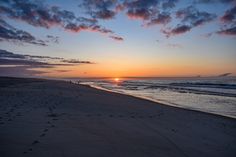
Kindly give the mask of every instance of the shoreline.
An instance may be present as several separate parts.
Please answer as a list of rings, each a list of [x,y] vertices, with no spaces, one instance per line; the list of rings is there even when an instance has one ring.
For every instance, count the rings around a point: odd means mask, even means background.
[[[50,80],[40,79],[18,80],[12,86],[10,79],[6,80],[11,86],[2,87],[0,77],[0,128],[0,156],[5,157],[17,156],[21,157],[30,156],[54,156],[63,157],[86,156],[90,157],[97,156],[132,157],[155,156],[164,157],[168,156],[173,157],[191,156],[192,157],[222,157],[220,156],[234,157],[236,153],[236,120],[231,118],[217,115],[170,106],[144,99],[118,93],[100,90],[88,86],[71,83],[67,81]]]
[[[166,105],[168,106],[177,108],[191,111],[198,112],[199,112],[212,115],[217,116],[223,117],[224,118],[228,118],[236,120],[236,117],[229,116],[225,115],[218,114],[216,113],[203,111],[201,110],[197,110],[189,108],[185,108],[180,106],[171,105],[171,103],[169,104],[164,102],[158,101],[157,100],[146,97],[132,95],[132,94],[125,93],[114,91],[107,89],[101,87],[93,86],[86,84],[75,83],[73,84],[80,85],[92,88],[99,90],[105,91],[108,92],[115,93],[123,95],[129,96],[143,100],[152,101],[150,102],[157,103],[157,105]]]

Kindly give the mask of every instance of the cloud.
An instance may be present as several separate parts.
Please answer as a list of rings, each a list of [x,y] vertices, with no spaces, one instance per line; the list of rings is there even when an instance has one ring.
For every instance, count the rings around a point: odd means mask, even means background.
[[[220,19],[223,24],[223,25],[220,30],[215,33],[222,35],[226,35],[235,36],[236,34],[236,5],[234,6],[230,9],[226,11],[222,17]]]
[[[184,25],[180,25],[175,28],[171,30],[171,33],[175,35],[177,34],[181,34],[186,32],[189,31],[190,31],[191,27],[192,26]]]
[[[126,15],[131,19],[139,19],[143,21],[145,26],[161,25],[165,25],[170,23],[172,19],[170,9],[173,9],[176,5],[178,1],[179,0],[151,0],[147,1],[143,0],[138,0],[134,1],[125,1],[122,5],[123,10],[126,10]]]
[[[95,18],[102,19],[106,20],[114,18],[116,14],[116,12],[114,8],[116,4],[119,1],[115,0],[84,0],[82,4],[79,6],[85,8],[87,12],[91,17]]]
[[[164,24],[164,25],[170,22],[171,20],[171,16],[167,13],[161,13],[157,15],[158,16],[150,20],[147,24],[147,26],[149,26],[159,24]]]
[[[115,16],[115,12],[114,11],[106,10],[102,10],[104,11],[100,11],[96,12],[96,17],[95,15],[96,18],[107,19],[111,19]]]
[[[88,61],[84,61],[76,59],[67,59],[58,57],[42,56],[27,55],[21,54],[17,54],[4,50],[0,50],[0,67],[1,75],[9,74],[18,70],[19,70],[26,73],[25,74],[33,75],[34,74],[41,74],[46,73],[44,69],[52,69],[57,67],[74,66],[84,64],[95,64],[92,62]],[[17,72],[15,76],[19,76]],[[63,69],[58,69],[61,70],[65,70]],[[13,71],[8,71],[8,70],[12,70]]]
[[[13,59],[2,58],[0,58],[0,65],[4,65],[6,66],[8,65],[13,66],[11,65],[20,66],[31,66],[35,68],[51,68],[55,65],[54,64],[44,63],[46,62],[41,62],[30,60]]]
[[[234,27],[221,30],[216,33],[223,35],[228,35],[235,36],[236,34],[236,26],[234,26]]]
[[[76,18],[73,12],[62,10],[60,8],[53,6],[54,7],[49,7],[44,5],[40,3],[32,2],[28,0],[23,1],[9,0],[3,2],[3,6],[1,6],[0,11],[3,14],[12,19],[17,19],[25,22],[31,25],[38,27],[50,28],[53,26],[62,26],[62,27],[67,23],[76,22]]]
[[[5,50],[0,50],[0,58],[5,58],[18,59],[24,59],[25,57],[25,56],[20,54],[16,54],[9,52]]]
[[[170,22],[171,20],[170,14],[163,10],[165,10],[170,9],[175,7],[178,0],[137,0],[133,1],[129,0],[84,0],[80,7],[85,8],[87,13],[93,18],[98,19],[103,19],[107,20],[114,19],[116,14],[117,14],[122,11],[124,11],[127,16],[131,19],[136,19],[143,20],[146,24],[146,26],[153,25],[162,24],[166,24]]]
[[[187,25],[182,25],[180,24],[178,25],[174,28],[167,30],[165,29],[161,31],[165,34],[166,34],[166,37],[168,37],[181,34],[185,33],[191,30],[193,28],[191,26]]]
[[[218,77],[226,77],[232,74],[233,73],[225,73],[218,75]]]
[[[195,0],[194,3],[201,3],[206,4],[219,3],[230,3],[235,1],[233,0]]]
[[[0,48],[0,58],[1,60],[0,65],[2,64],[7,65],[9,62],[9,65],[31,65],[54,66],[64,66],[69,65],[86,64],[93,64],[93,62],[87,61],[83,61],[76,59],[67,59],[58,57],[42,56],[31,55],[17,54],[4,50],[1,50]]]
[[[176,13],[176,18],[180,19],[180,23],[176,26],[173,28],[169,30],[165,30],[162,32],[168,36],[166,37],[169,37],[173,35],[177,35],[185,33],[191,30],[192,28],[197,27],[201,25],[205,24],[214,20],[215,18],[216,20],[216,15],[214,14],[209,13],[204,11],[200,11],[194,7],[193,6],[189,6],[189,7],[182,9],[178,10]]]
[[[224,15],[221,17],[221,21],[226,23],[233,22],[234,21],[235,23],[236,15],[236,6],[234,6],[234,7],[226,11]]]
[[[138,9],[129,9],[127,12],[127,16],[131,18],[132,19],[139,19],[146,20],[150,18],[151,14],[152,13],[148,10],[144,8],[140,8]]]
[[[105,34],[113,34],[113,31],[109,29],[103,28],[102,27],[97,25],[93,26],[89,26],[81,24],[82,25],[78,25],[71,23],[69,25],[68,23],[65,27],[66,29],[71,31],[72,32],[78,32],[76,33],[83,31],[99,32]]]
[[[139,0],[135,1],[125,1],[123,4],[127,10],[126,15],[132,19],[135,19],[148,20],[154,15],[159,12],[158,11],[157,9],[158,1],[156,0],[151,0],[147,1],[143,0]]]
[[[34,69],[30,69],[29,66],[19,66],[5,67],[1,67],[0,65],[0,75],[3,76],[11,76],[15,77],[13,76],[23,77],[36,76],[41,75],[46,73],[48,73],[44,71],[37,69],[39,70]]]
[[[52,42],[53,42],[58,44],[59,42],[59,37],[57,36],[47,35],[46,37]]]
[[[70,60],[66,59],[68,60],[64,59],[61,61],[65,63],[80,64],[95,64],[93,62],[87,61],[83,61],[75,59],[68,59]]]
[[[181,22],[184,23],[188,23],[194,27],[198,26],[211,21],[215,19],[217,15],[209,13],[204,11],[200,11],[195,8],[196,7],[190,6],[189,7],[179,10],[176,12],[176,17],[181,19]]]
[[[163,3],[162,5],[163,9],[173,8],[177,5],[175,4],[180,0],[168,0],[164,2]]]
[[[123,41],[124,39],[122,37],[114,36],[108,36],[112,39],[118,41]]]
[[[42,40],[38,39],[29,33],[25,31],[17,29],[7,23],[3,20],[0,19],[0,41],[7,41],[14,42],[27,43],[37,45],[43,46],[47,46],[46,42]]]
[[[72,71],[70,70],[56,70],[56,72],[58,72],[62,73]]]
[[[115,34],[111,30],[104,28],[98,24],[98,21],[94,18],[77,17],[73,12],[61,9],[61,8],[54,6],[48,6],[39,1],[35,1],[33,2],[29,0],[20,1],[14,0],[9,0],[5,1],[0,3],[2,3],[0,7],[0,9],[1,17],[5,17],[16,20],[19,20],[36,27],[42,27],[48,29],[49,29],[56,26],[64,28],[67,31],[73,32],[77,33],[83,31],[88,31],[97,32],[105,34]],[[99,12],[100,17],[108,18],[113,15],[108,11]],[[104,7],[109,5],[106,4]],[[96,16],[96,18],[100,18],[98,17]],[[96,5],[99,6],[101,5]]]

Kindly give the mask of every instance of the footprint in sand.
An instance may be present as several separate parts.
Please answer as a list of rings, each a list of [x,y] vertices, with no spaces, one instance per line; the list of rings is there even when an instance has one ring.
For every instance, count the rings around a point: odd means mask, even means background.
[[[24,151],[23,154],[27,154],[29,150],[30,153],[31,152],[34,150],[32,148],[28,148],[28,151]],[[39,143],[40,142],[36,140],[30,145],[34,145]]]
[[[31,148],[29,148],[28,151],[25,151],[24,150],[23,154],[27,154],[29,150],[30,151],[34,150]]]
[[[44,129],[43,133],[44,132],[47,132],[48,130],[49,129]]]
[[[58,117],[58,115],[54,113],[50,113],[52,114],[48,114],[48,117]]]
[[[51,113],[53,112],[53,109],[50,107],[48,108]]]
[[[40,141],[36,140],[31,144],[34,145],[35,145],[39,143],[39,142]]]
[[[42,137],[43,137],[47,134],[44,133],[39,136]]]
[[[42,135],[41,133],[40,137],[44,137],[46,135],[46,131],[47,133],[48,131],[47,127],[45,130],[44,128]]]

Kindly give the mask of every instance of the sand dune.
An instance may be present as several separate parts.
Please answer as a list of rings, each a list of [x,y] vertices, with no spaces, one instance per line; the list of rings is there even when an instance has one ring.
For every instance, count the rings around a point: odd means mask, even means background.
[[[236,120],[224,117],[199,112],[176,108],[120,94],[103,91],[80,85],[77,85],[66,82],[35,79],[22,79],[0,78],[0,157],[19,157],[23,156],[40,157],[49,157],[54,156],[61,157],[88,157],[99,156],[104,157],[108,156],[119,157],[151,157],[155,156],[162,157],[236,157]]]

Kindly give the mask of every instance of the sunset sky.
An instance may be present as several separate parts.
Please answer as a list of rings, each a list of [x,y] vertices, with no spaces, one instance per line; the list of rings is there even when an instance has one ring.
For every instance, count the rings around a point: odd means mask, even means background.
[[[236,0],[191,0],[187,1],[181,0],[42,0],[0,0],[0,75],[9,76],[34,76],[57,77],[113,77],[136,76],[148,77],[161,76],[215,76],[225,73],[231,73],[236,76]]]

